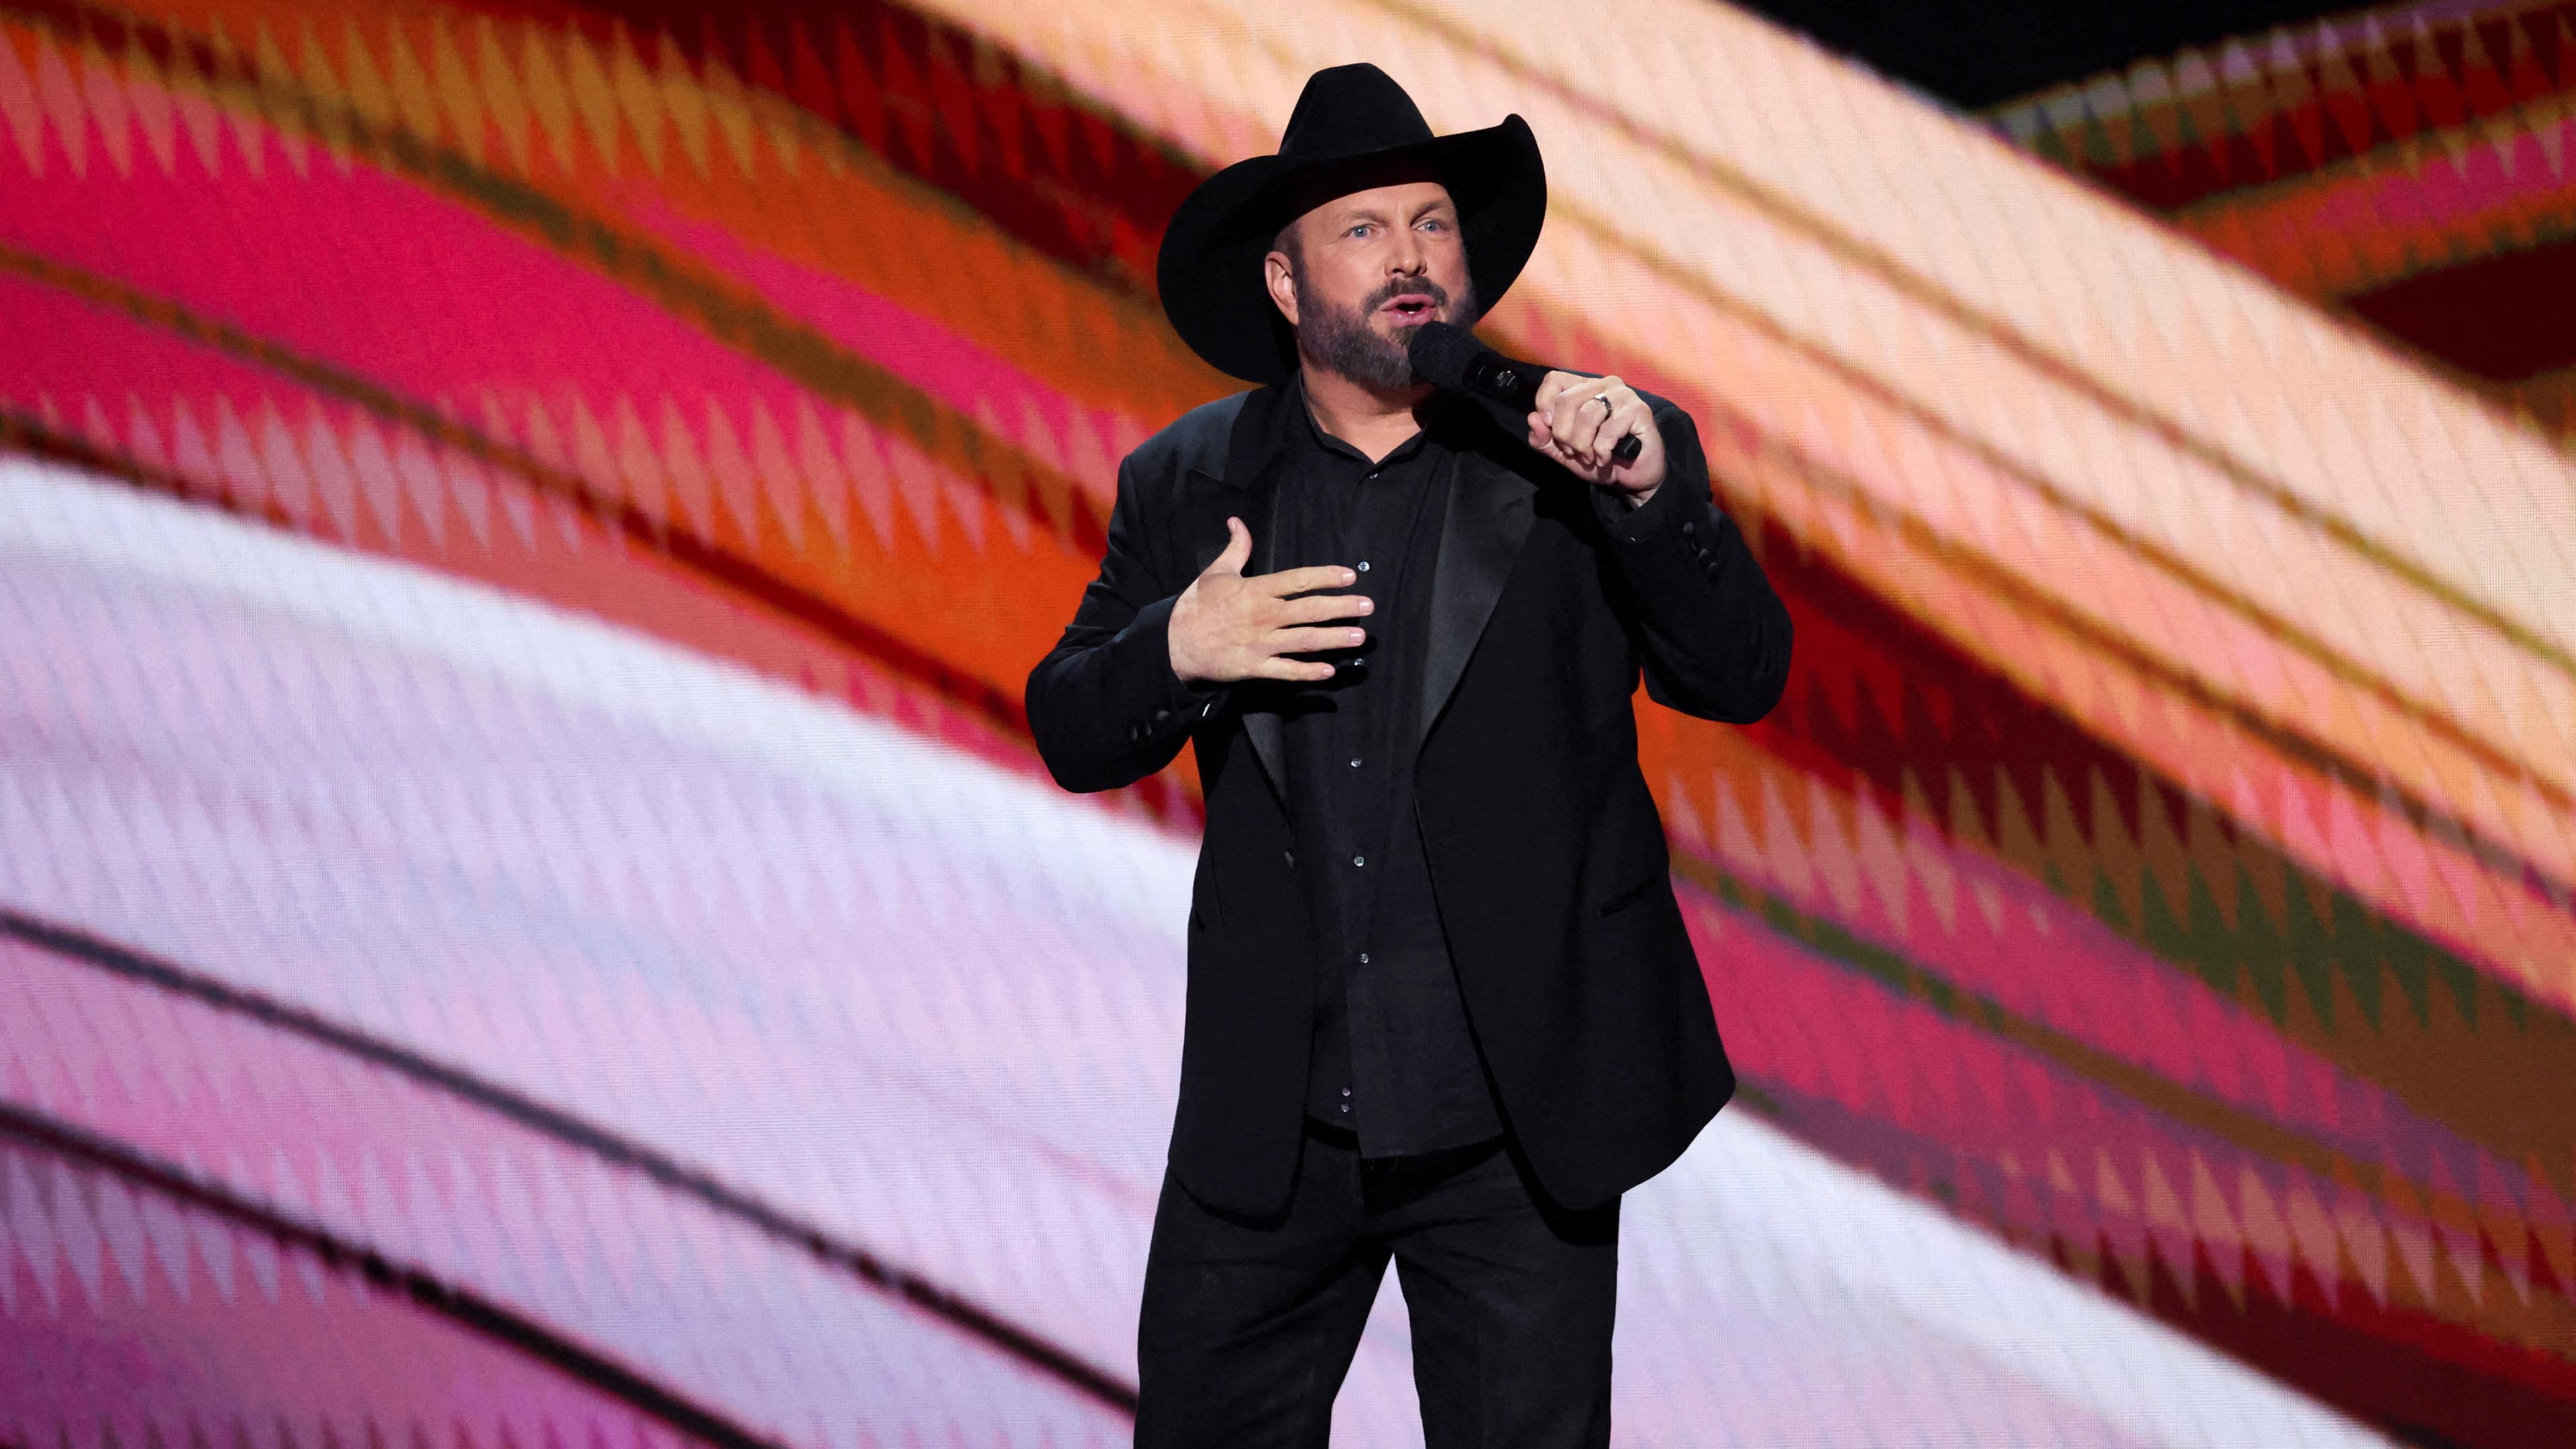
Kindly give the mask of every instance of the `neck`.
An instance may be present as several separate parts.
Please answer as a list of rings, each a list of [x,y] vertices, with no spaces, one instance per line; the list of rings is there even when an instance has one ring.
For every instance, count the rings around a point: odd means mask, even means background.
[[[1301,358],[1300,376],[1306,401],[1318,425],[1327,433],[1353,446],[1373,460],[1382,458],[1420,430],[1417,407],[1435,391],[1429,383],[1417,383],[1384,390],[1318,366],[1311,359]]]

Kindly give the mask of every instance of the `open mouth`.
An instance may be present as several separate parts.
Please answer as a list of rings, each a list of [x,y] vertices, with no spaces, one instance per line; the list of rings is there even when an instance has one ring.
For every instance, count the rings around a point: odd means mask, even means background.
[[[1430,297],[1420,294],[1407,294],[1390,300],[1380,309],[1399,322],[1418,322],[1430,320],[1433,315],[1435,304]]]

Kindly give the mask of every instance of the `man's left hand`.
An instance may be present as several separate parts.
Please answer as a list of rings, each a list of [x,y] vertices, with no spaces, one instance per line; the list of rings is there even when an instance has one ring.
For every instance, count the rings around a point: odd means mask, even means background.
[[[1541,381],[1534,410],[1528,416],[1530,446],[1548,454],[1573,473],[1591,483],[1618,491],[1630,506],[1642,505],[1663,482],[1666,461],[1663,442],[1647,401],[1615,375],[1596,378],[1552,370]],[[1640,436],[1643,444],[1633,461],[1618,464],[1611,452],[1620,439],[1633,433]]]

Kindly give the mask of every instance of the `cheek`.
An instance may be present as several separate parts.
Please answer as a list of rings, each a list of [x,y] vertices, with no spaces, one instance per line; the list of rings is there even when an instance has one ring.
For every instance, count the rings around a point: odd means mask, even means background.
[[[1300,301],[1305,310],[1321,314],[1352,311],[1356,294],[1353,281],[1338,267],[1329,269],[1319,268],[1309,274],[1299,292]]]
[[[1363,266],[1350,269],[1334,277],[1330,283],[1335,304],[1343,311],[1356,314],[1364,310],[1371,295],[1386,278],[1382,270]]]
[[[1461,294],[1470,286],[1470,275],[1462,248],[1452,244],[1442,248],[1435,258],[1430,269],[1433,278],[1454,296]]]

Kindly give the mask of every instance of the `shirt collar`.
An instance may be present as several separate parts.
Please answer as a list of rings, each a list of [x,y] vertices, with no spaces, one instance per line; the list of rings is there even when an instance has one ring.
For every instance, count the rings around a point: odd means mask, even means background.
[[[1420,429],[1371,466],[1384,467],[1400,462],[1432,440],[1447,444],[1463,398],[1445,391],[1433,393],[1417,413]],[[1321,448],[1368,464],[1366,455],[1350,443],[1327,432],[1315,418],[1303,387],[1303,366],[1292,371],[1287,384],[1294,409],[1304,421],[1309,435]]]

